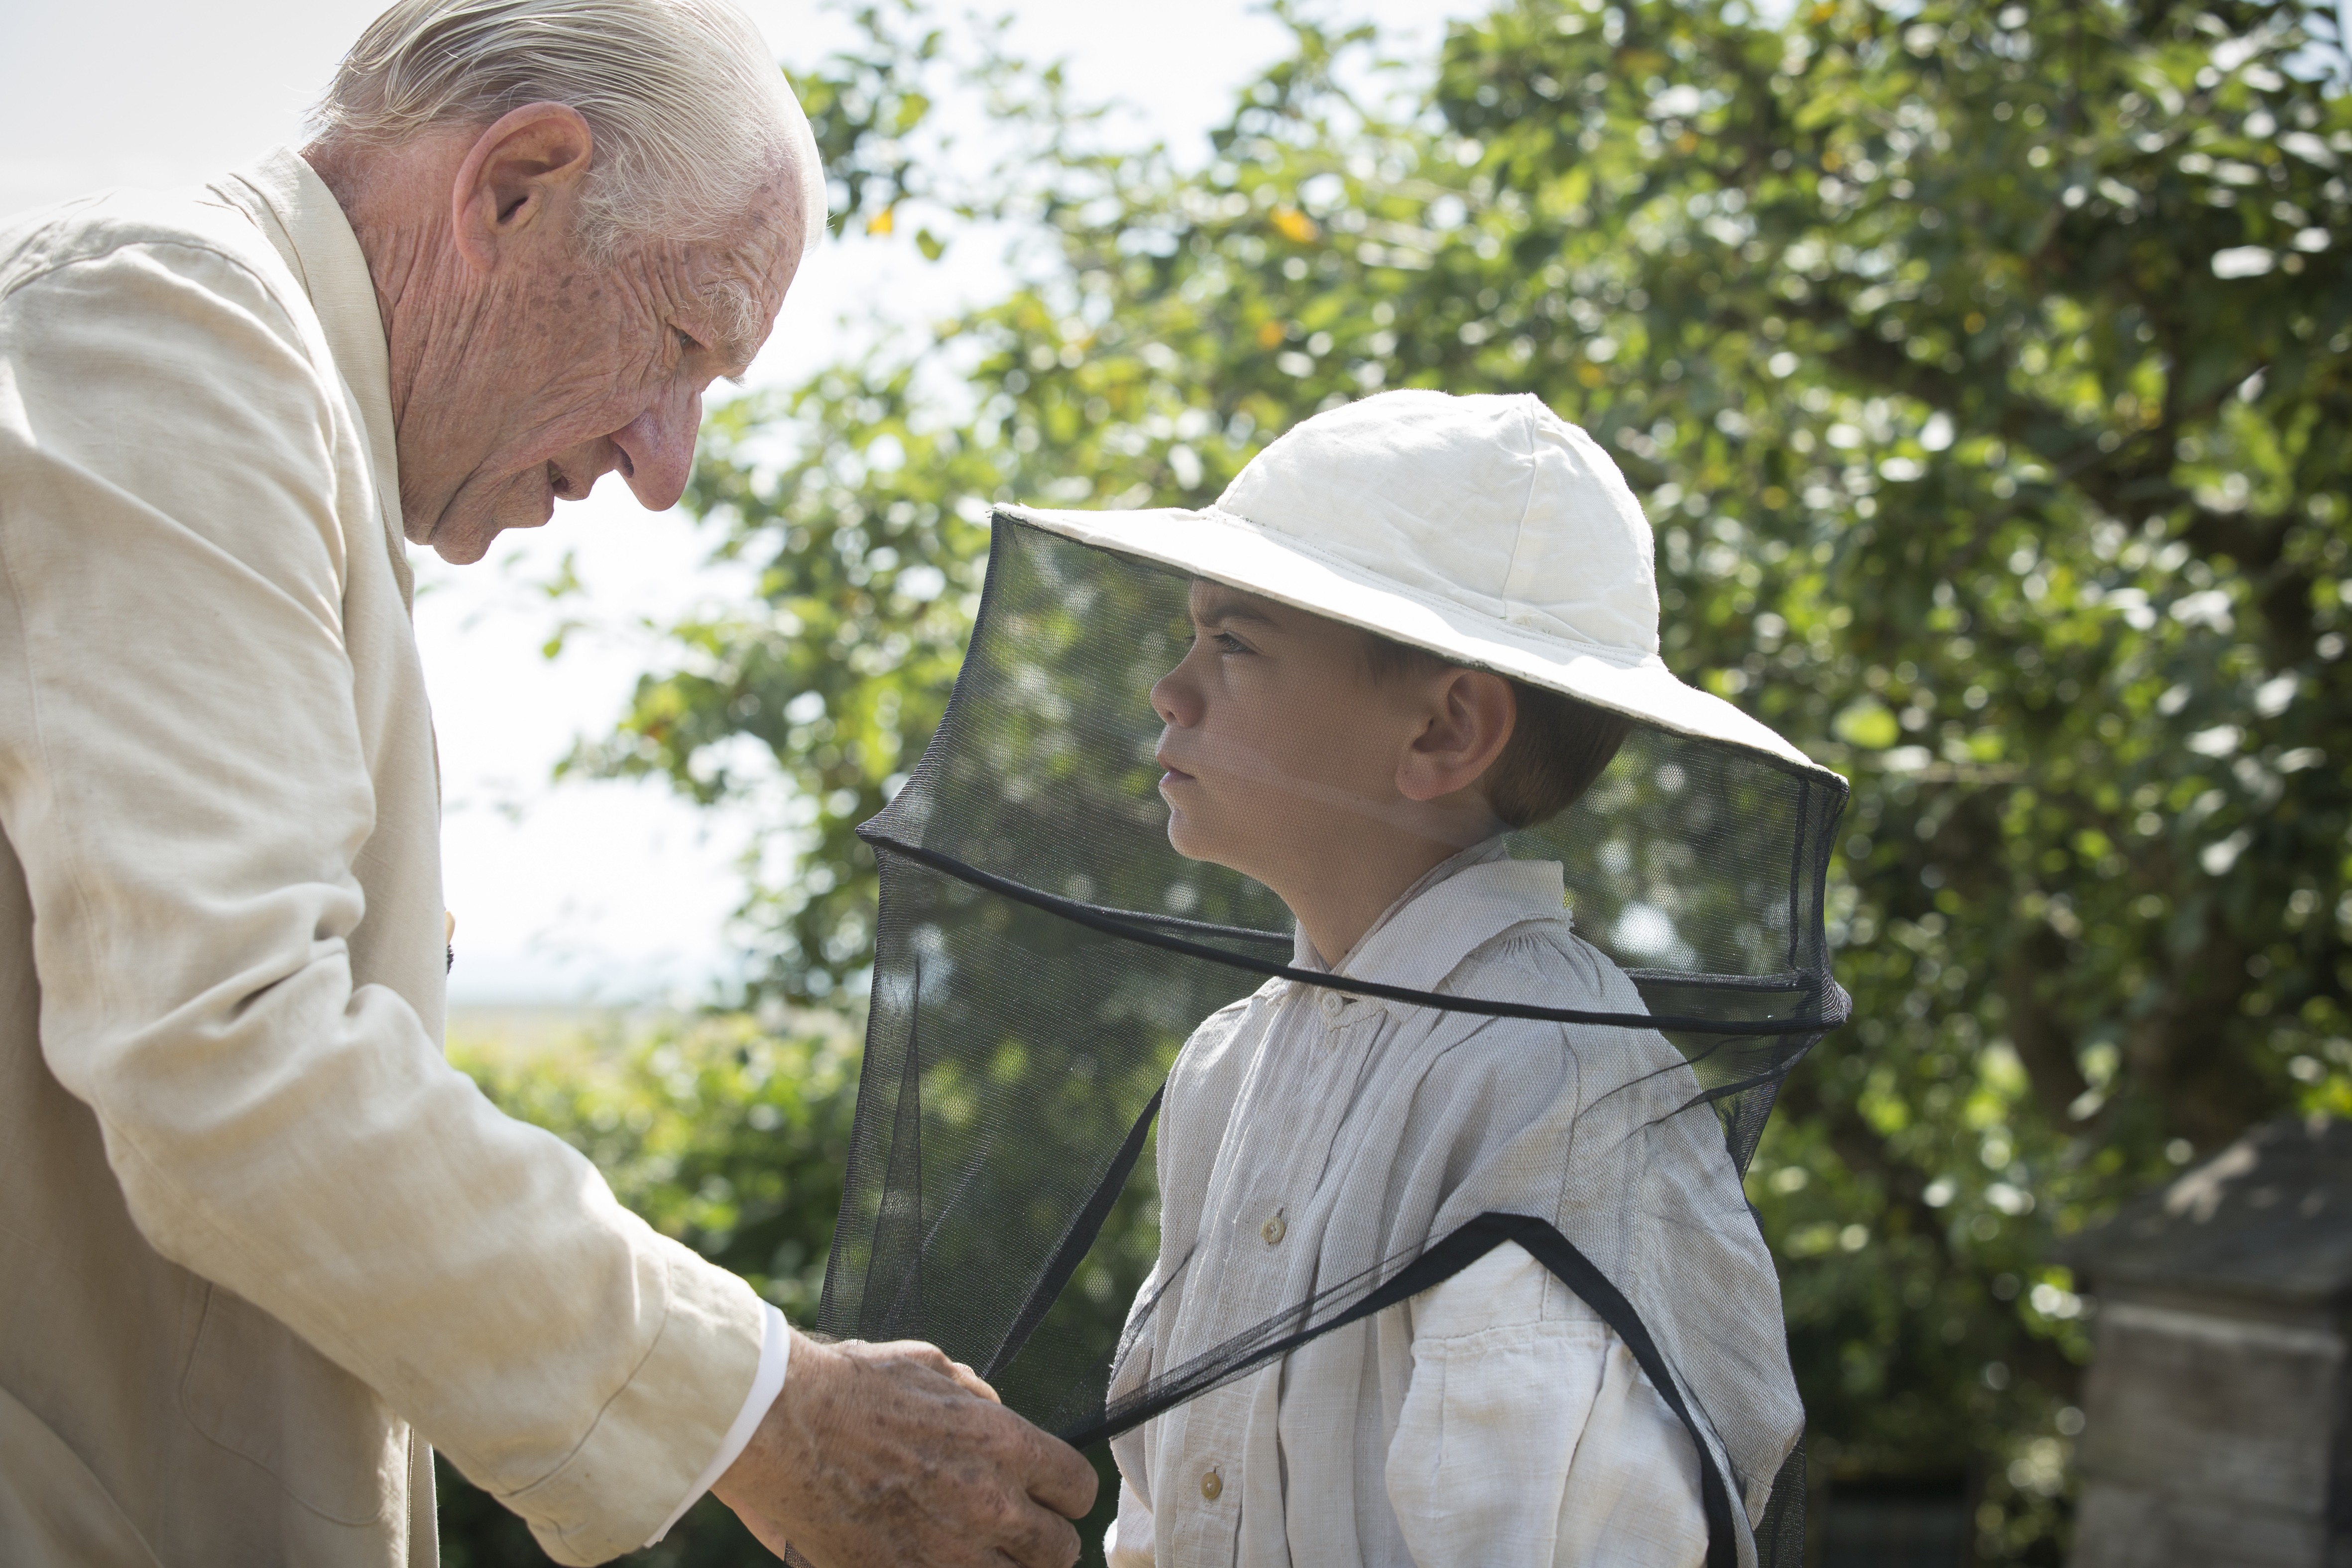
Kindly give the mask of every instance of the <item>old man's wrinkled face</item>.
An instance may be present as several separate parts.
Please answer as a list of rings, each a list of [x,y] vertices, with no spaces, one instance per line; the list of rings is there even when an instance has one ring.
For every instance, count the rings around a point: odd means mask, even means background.
[[[405,534],[456,564],[479,560],[501,530],[546,524],[557,500],[581,500],[604,473],[618,472],[645,507],[662,511],[677,502],[688,477],[704,392],[716,379],[740,375],[766,338],[803,254],[808,213],[801,183],[785,170],[750,204],[733,232],[717,240],[632,239],[602,255],[580,244],[577,216],[593,141],[579,115],[555,105],[517,110],[478,135],[419,145],[345,204],[378,217],[357,222],[386,322]]]
[[[797,234],[778,218],[792,198],[781,192],[776,208],[731,244],[646,243],[625,248],[605,266],[573,256],[515,280],[446,362],[442,395],[425,406],[411,405],[401,434],[440,449],[443,495],[419,496],[403,477],[410,535],[454,563],[478,560],[500,530],[546,524],[557,501],[583,499],[601,476],[617,470],[645,507],[662,511],[677,502],[688,476],[705,392],[716,378],[740,375],[766,337],[800,257]]]

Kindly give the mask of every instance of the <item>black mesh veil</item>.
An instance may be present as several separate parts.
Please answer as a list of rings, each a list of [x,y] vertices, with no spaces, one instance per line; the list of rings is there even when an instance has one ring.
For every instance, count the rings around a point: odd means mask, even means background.
[[[1172,850],[1152,754],[1162,727],[1145,694],[1186,652],[1188,575],[1062,537],[1000,512],[971,649],[938,734],[893,803],[859,831],[879,858],[881,897],[870,1018],[847,1179],[817,1326],[844,1336],[927,1339],[982,1372],[1016,1411],[1080,1444],[1112,1437],[1454,1274],[1502,1241],[1517,1241],[1615,1327],[1700,1446],[1712,1568],[1799,1562],[1801,1481],[1789,1433],[1740,1406],[1745,1363],[1718,1346],[1704,1255],[1680,1215],[1658,1219],[1637,1193],[1618,1215],[1607,1196],[1678,1161],[1711,1165],[1726,1213],[1708,1222],[1761,1252],[1736,1187],[1783,1076],[1848,1007],[1828,970],[1822,904],[1826,856],[1846,790],[1835,776],[1730,745],[1637,726],[1594,786],[1560,815],[1503,840],[1508,859],[1559,864],[1572,928],[1631,983],[1620,1004],[1516,986],[1407,985],[1299,966],[1289,910],[1260,883]],[[1441,1209],[1442,1228],[1364,1242],[1355,1263],[1167,1364],[1138,1355],[1159,1306],[1146,1295],[1119,1341],[1106,1332],[1108,1270],[1087,1262],[1115,1202],[1149,1201],[1154,1119],[1178,1051],[1205,1019],[1244,998],[1289,988],[1358,999],[1484,1041],[1495,1019],[1574,1041],[1589,1087],[1576,1138],[1614,1160],[1591,1201],[1546,1208],[1502,1198],[1471,1215]]]

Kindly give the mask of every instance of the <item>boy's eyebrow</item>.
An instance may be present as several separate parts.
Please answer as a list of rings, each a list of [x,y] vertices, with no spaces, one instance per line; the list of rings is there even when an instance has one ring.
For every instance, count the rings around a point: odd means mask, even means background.
[[[1254,607],[1246,598],[1229,592],[1210,597],[1207,603],[1191,611],[1192,618],[1202,623],[1244,621],[1278,630],[1279,624],[1275,618]]]

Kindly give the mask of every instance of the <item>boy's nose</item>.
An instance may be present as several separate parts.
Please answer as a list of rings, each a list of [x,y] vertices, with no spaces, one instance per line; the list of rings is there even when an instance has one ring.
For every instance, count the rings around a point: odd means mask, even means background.
[[[1200,706],[1198,698],[1180,678],[1181,669],[1164,676],[1151,687],[1150,695],[1151,706],[1163,723],[1175,727],[1189,727],[1198,720]]]

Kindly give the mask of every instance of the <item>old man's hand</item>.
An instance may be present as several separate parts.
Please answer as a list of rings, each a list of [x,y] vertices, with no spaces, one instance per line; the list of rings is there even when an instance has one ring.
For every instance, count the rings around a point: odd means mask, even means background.
[[[824,1343],[795,1335],[785,1386],[742,1454],[712,1490],[779,1556],[787,1543],[818,1568],[1002,1567],[1007,1561],[1030,1568],[1069,1568],[1078,1556],[1079,1540],[1070,1521],[1092,1507],[1097,1476],[1081,1455],[1002,1406],[987,1384],[930,1345],[913,1342]]]

